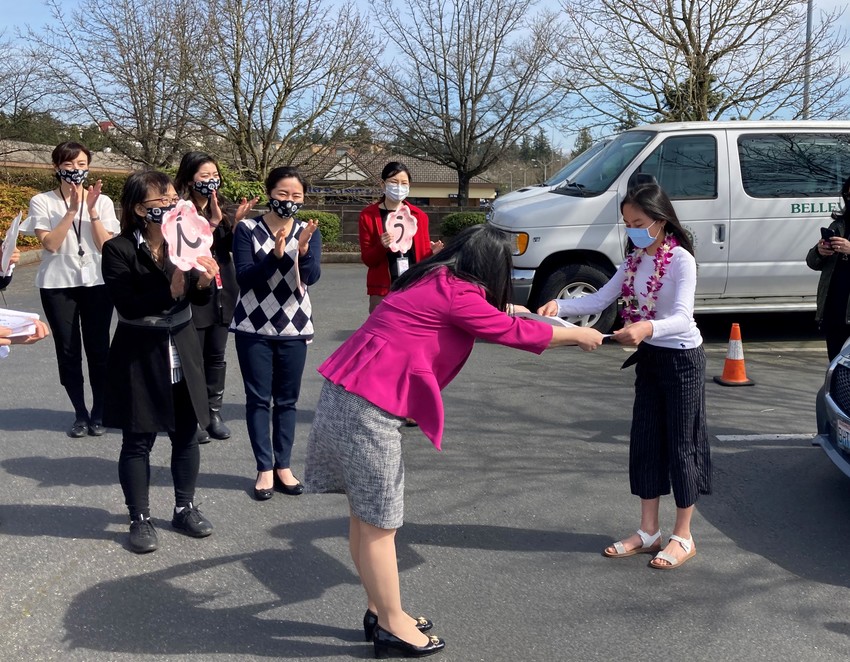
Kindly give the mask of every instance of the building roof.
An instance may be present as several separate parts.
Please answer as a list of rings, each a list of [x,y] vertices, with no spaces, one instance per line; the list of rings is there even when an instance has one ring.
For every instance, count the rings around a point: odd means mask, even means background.
[[[55,146],[7,140],[0,140],[0,165],[7,167],[20,167],[53,168],[51,156]],[[126,173],[134,170],[132,162],[122,155],[109,152],[93,152],[90,166],[92,170],[101,171]]]
[[[377,185],[380,181],[380,174],[386,164],[392,161],[398,161],[407,166],[411,173],[412,184],[441,184],[451,186],[457,186],[457,172],[445,166],[414,157],[382,151],[374,152],[360,152],[350,148],[341,146],[329,150],[319,159],[305,165],[302,170],[316,185],[349,183],[360,185]],[[471,179],[472,184],[490,184],[489,180],[476,176]]]

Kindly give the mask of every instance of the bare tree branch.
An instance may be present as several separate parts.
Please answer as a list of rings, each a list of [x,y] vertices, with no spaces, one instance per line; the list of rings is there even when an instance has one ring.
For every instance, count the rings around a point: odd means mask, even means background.
[[[570,73],[582,110],[573,115],[585,123],[608,123],[628,117],[642,121],[770,118],[778,116],[801,117],[805,60],[805,4],[795,0],[607,0],[561,0],[571,25],[571,32],[552,49],[552,54]],[[847,32],[838,28],[844,9],[823,13],[814,28],[811,43],[811,117],[830,118],[846,116],[850,105],[847,93],[848,64],[840,60],[839,53],[848,43]]]

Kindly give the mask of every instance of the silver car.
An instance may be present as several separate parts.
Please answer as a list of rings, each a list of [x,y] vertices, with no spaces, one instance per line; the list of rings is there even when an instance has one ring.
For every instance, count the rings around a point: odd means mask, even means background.
[[[817,394],[816,403],[817,427],[818,433],[813,440],[813,444],[821,446],[831,461],[845,474],[850,478],[850,343],[848,343],[831,363],[827,370],[824,385]]]

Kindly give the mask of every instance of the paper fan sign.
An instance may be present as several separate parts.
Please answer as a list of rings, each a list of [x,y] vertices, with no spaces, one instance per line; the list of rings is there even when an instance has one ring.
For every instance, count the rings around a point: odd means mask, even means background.
[[[175,266],[185,272],[195,268],[201,271],[205,271],[204,267],[198,265],[197,258],[201,256],[211,257],[211,248],[213,241],[212,230],[208,221],[199,215],[193,203],[182,199],[177,204],[175,208],[164,215],[162,225],[163,235],[168,245],[168,251],[170,259]]]
[[[392,241],[389,246],[390,251],[397,251],[403,254],[409,251],[413,243],[413,239],[417,231],[417,220],[411,213],[407,206],[401,205],[397,210],[389,212],[386,221],[385,229],[392,237]]]
[[[21,221],[23,214],[19,212],[7,230],[3,243],[2,255],[0,255],[0,276],[7,276],[12,274],[11,259],[12,255],[15,249]]]

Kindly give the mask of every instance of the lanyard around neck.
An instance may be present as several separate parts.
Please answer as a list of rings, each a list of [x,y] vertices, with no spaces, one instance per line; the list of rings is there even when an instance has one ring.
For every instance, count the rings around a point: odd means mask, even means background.
[[[81,233],[83,209],[82,201],[81,199],[78,220],[76,224],[72,219],[72,227],[78,243],[78,254],[81,258],[86,253],[82,246],[81,241]],[[66,207],[67,212],[70,208],[69,202],[66,200],[60,184],[59,189],[60,195]]]

